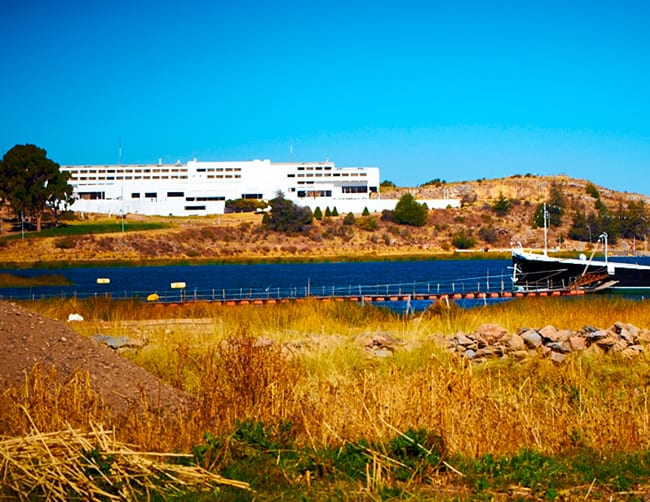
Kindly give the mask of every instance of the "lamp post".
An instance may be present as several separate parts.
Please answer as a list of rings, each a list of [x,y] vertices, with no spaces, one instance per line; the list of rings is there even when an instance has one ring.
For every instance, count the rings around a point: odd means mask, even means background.
[[[589,243],[593,242],[592,241],[592,231],[590,225],[586,225],[587,228],[589,232]]]

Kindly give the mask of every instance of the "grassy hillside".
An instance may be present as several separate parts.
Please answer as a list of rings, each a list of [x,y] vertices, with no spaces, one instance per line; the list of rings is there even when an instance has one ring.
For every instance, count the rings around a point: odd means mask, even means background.
[[[590,247],[587,240],[579,241],[569,239],[572,218],[576,211],[594,212],[598,204],[613,212],[632,203],[649,202],[646,196],[616,192],[565,176],[525,176],[454,183],[436,182],[415,188],[397,188],[381,192],[383,198],[397,199],[408,191],[419,199],[453,197],[463,200],[462,208],[431,210],[425,227],[413,227],[382,220],[381,214],[357,215],[354,224],[345,224],[344,215],[316,220],[308,233],[289,235],[268,231],[261,225],[262,216],[258,214],[235,214],[195,218],[147,217],[128,215],[123,226],[120,218],[89,216],[82,220],[68,221],[65,228],[47,230],[38,234],[27,232],[25,240],[5,217],[0,238],[0,263],[31,265],[38,263],[133,262],[211,261],[215,262],[292,260],[391,259],[399,257],[427,257],[453,254],[459,246],[478,251],[508,249],[515,242],[527,247],[543,247],[543,231],[531,225],[538,205],[548,200],[553,185],[560,187],[566,206],[561,225],[549,229],[549,246],[580,252]],[[643,240],[621,238],[612,250],[621,254],[646,250]],[[494,206],[501,199],[507,200],[510,209],[504,214],[495,211]],[[594,242],[597,237],[597,229],[588,229]]]

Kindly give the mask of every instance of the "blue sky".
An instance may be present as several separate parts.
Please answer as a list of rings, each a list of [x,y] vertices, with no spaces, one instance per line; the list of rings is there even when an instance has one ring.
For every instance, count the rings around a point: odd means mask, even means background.
[[[372,1],[284,2],[240,1],[0,0],[0,155],[16,144],[36,143],[60,164],[118,163],[120,143],[123,163],[200,160],[289,159],[292,144],[294,160],[332,160],[339,166],[379,166],[382,177],[402,186],[414,186],[436,178],[454,181],[522,174],[566,174],[619,190],[650,194],[650,3],[639,1],[500,1]]]

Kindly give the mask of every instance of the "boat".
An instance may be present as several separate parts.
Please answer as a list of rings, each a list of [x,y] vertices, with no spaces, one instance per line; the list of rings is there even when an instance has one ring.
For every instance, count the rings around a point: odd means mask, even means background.
[[[650,266],[634,263],[611,260],[608,256],[607,247],[607,233],[602,233],[597,241],[604,243],[604,259],[594,259],[595,250],[588,259],[583,253],[577,258],[562,258],[549,256],[545,245],[543,253],[527,251],[520,247],[512,250],[513,275],[512,276],[513,288],[515,292],[543,292],[579,290],[586,292],[612,291],[625,293],[630,292],[642,293],[646,291],[650,292]]]

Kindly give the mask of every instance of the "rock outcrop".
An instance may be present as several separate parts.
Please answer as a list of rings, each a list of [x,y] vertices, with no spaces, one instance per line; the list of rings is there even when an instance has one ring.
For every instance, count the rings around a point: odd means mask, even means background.
[[[553,362],[562,363],[568,355],[574,352],[585,352],[591,354],[598,354],[602,353],[617,354],[624,358],[632,358],[641,354],[650,342],[650,330],[640,329],[629,323],[617,322],[606,330],[587,325],[578,331],[559,329],[550,325],[539,328],[521,328],[515,333],[509,333],[506,329],[494,324],[485,324],[480,326],[471,334],[460,332],[456,334],[446,342],[450,351],[458,353],[472,361],[483,361],[489,358],[500,357],[523,358],[533,356],[549,357]]]

